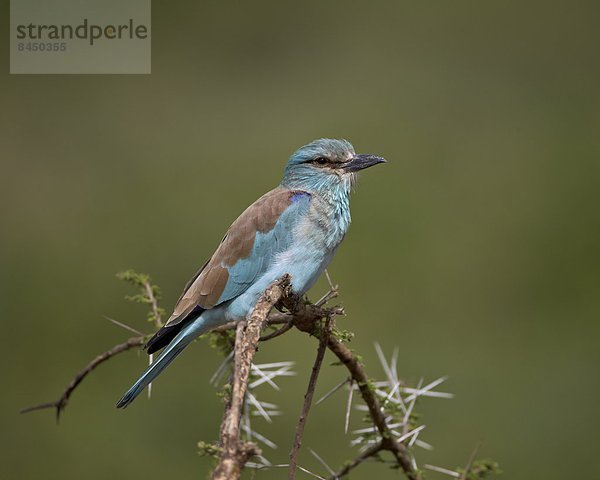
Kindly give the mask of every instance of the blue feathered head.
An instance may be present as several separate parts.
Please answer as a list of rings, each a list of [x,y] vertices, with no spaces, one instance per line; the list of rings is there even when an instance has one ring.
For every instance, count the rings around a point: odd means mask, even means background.
[[[351,143],[346,140],[330,139],[318,139],[296,150],[289,159],[285,169],[282,185],[289,188],[296,188],[310,191],[323,191],[340,187],[349,190],[355,180],[356,172],[374,165],[385,162],[383,158],[372,155],[357,155]]]

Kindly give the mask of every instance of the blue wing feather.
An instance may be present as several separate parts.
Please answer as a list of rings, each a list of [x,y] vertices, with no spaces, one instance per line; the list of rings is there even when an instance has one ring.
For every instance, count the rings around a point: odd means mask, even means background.
[[[298,221],[308,212],[310,201],[310,194],[305,192],[297,192],[292,198],[292,202],[282,213],[272,230],[265,232],[257,232],[252,250],[249,256],[239,260],[232,266],[228,267],[229,279],[221,296],[218,300],[218,304],[228,301],[244,293],[255,280],[266,272],[277,255],[285,250],[290,246],[292,239],[292,232]]]

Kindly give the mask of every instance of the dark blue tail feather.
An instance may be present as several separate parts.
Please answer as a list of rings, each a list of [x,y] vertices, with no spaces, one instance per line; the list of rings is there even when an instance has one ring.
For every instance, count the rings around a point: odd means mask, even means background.
[[[125,394],[117,403],[117,408],[125,408],[143,391],[145,387],[153,381],[201,332],[202,319],[197,319],[185,327],[160,354],[157,358],[146,370],[137,381]]]

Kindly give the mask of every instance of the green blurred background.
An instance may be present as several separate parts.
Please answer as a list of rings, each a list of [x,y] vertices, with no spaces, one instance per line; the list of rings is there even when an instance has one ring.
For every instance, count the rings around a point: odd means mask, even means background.
[[[417,460],[449,467],[465,464],[476,442],[483,440],[481,454],[498,460],[508,479],[600,478],[598,443],[600,268],[600,63],[598,2],[199,2],[153,2],[153,74],[145,76],[8,75],[8,47],[2,50],[4,73],[1,78],[1,270],[3,377],[0,477],[7,479],[206,478],[211,462],[197,455],[196,441],[216,439],[222,406],[207,382],[221,359],[202,342],[189,349],[156,384],[152,401],[142,398],[127,411],[116,411],[114,403],[145,366],[145,355],[130,352],[99,368],[76,392],[58,428],[51,410],[20,417],[19,408],[57,397],[74,373],[92,357],[129,335],[102,318],[104,314],[146,330],[144,308],[122,301],[131,290],[114,278],[115,272],[130,267],[150,274],[164,289],[164,307],[171,309],[185,282],[207,258],[232,220],[253,200],[278,183],[285,160],[294,149],[317,137],[345,137],[361,152],[384,155],[390,163],[364,173],[353,198],[353,226],[329,271],[342,288],[341,300],[349,315],[338,324],[357,333],[352,347],[363,353],[370,375],[383,377],[372,344],[378,340],[388,354],[398,345],[400,375],[412,381],[450,375],[443,389],[457,394],[455,400],[428,400],[419,405],[427,428],[421,437],[437,447],[433,452],[420,452]],[[255,427],[280,445],[264,453],[272,462],[285,463],[316,343],[295,332],[262,346],[257,361],[297,360],[299,376],[281,381],[282,393],[265,390],[263,398],[278,403],[286,414],[270,426],[257,419]],[[305,442],[334,467],[353,454],[343,433],[343,393],[313,410]],[[366,465],[352,478],[396,478],[399,474],[380,465]],[[318,395],[342,379],[344,372],[332,366],[321,376]],[[301,465],[325,473],[305,448]],[[256,479],[284,478],[283,471],[262,471]],[[326,289],[322,281],[311,294],[315,298]],[[355,413],[352,427],[362,425]]]

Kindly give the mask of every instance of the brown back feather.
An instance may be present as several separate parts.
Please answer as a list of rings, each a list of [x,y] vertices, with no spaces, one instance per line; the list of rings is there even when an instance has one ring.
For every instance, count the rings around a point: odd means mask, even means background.
[[[264,233],[272,230],[280,216],[291,203],[291,198],[295,192],[278,187],[261,197],[243,212],[230,227],[214,254],[189,282],[177,303],[173,313],[165,325],[173,325],[184,319],[198,305],[205,309],[214,308],[221,297],[229,279],[228,267],[235,265],[238,260],[248,257],[252,251],[257,231]]]

